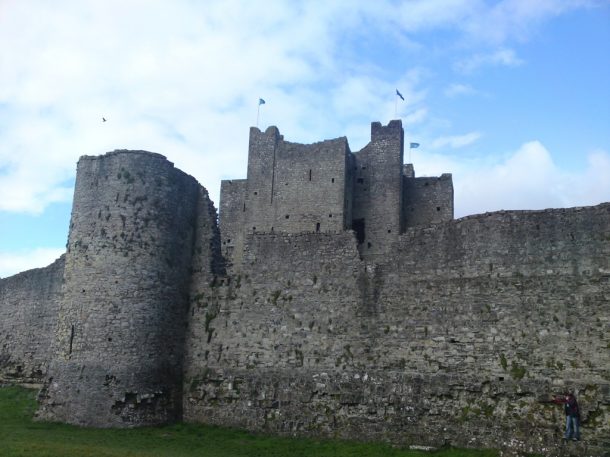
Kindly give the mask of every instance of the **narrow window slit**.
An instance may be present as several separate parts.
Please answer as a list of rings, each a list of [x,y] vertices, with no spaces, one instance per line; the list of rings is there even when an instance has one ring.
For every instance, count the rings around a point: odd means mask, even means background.
[[[72,353],[73,347],[73,341],[75,332],[75,328],[74,325],[71,325],[71,330],[69,344],[69,355],[73,354]]]

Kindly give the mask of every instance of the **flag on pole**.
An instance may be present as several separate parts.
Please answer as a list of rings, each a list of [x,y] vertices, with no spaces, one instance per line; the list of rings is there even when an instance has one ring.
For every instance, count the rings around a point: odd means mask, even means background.
[[[399,96],[404,102],[404,98],[403,96],[398,90],[397,88],[396,90],[396,95]]]
[[[257,107],[257,117],[256,126],[258,127],[260,115],[260,106],[266,103],[264,99],[260,98],[259,97],[259,101]]]
[[[418,148],[421,145],[418,143],[410,143],[410,149]]]

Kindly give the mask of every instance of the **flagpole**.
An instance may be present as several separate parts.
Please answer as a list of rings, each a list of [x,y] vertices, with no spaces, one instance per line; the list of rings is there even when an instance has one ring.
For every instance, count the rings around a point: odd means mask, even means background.
[[[410,143],[409,146],[409,163],[413,163],[411,161],[411,150],[415,148],[417,148],[421,145],[418,143]]]
[[[398,97],[399,96],[395,95],[395,114],[394,119],[397,119],[397,101]]]

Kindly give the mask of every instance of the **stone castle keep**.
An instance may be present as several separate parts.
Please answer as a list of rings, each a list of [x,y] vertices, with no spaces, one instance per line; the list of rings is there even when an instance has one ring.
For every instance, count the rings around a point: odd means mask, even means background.
[[[387,254],[392,244],[407,227],[453,220],[453,191],[451,175],[445,174],[439,178],[415,178],[412,165],[403,165],[404,137],[401,121],[391,121],[387,127],[373,122],[371,129],[371,142],[361,151],[352,155],[346,137],[309,145],[285,142],[276,127],[270,127],[264,134],[255,128],[251,128],[247,179],[223,181],[221,187],[221,226],[223,253],[226,259],[242,260],[244,241],[248,233],[268,233],[341,232],[353,229],[357,238],[359,251],[363,258],[371,260]]]
[[[502,448],[512,454],[535,452],[545,455],[605,455],[610,447],[610,202],[591,207],[534,211],[499,211],[454,220],[452,175],[416,178],[412,165],[403,165],[404,135],[400,120],[384,125],[372,123],[370,144],[353,153],[344,137],[308,145],[286,142],[275,127],[250,130],[247,179],[222,181],[219,219],[204,187],[157,153],[119,150],[79,160],[66,254],[49,266],[0,280],[0,382],[40,386],[38,418],[99,427],[153,425],[179,420],[232,426],[278,434],[377,440],[406,444]],[[575,388],[582,409],[583,441],[560,451],[563,422],[562,408],[545,401],[570,387]]]

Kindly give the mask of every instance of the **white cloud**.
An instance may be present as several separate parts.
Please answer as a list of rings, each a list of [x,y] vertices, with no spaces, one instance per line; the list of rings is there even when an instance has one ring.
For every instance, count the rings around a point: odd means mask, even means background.
[[[75,164],[81,154],[95,155],[119,148],[151,150],[163,154],[206,186],[217,205],[220,178],[244,176],[249,126],[255,124],[258,96],[268,101],[261,111],[261,127],[275,123],[294,141],[312,141],[345,133],[345,125],[360,125],[362,120],[392,119],[394,108],[391,95],[398,84],[408,100],[400,109],[408,109],[422,97],[411,74],[397,82],[386,82],[380,69],[365,62],[347,62],[336,45],[345,30],[369,30],[360,23],[376,19],[370,3],[333,2],[326,4],[273,1],[261,8],[258,4],[243,1],[194,3],[188,2],[108,2],[16,2],[3,6],[0,22],[0,210],[39,213],[51,202],[69,200],[73,191],[65,182],[74,176]],[[364,137],[352,141],[362,144]]]
[[[453,83],[448,86],[444,91],[445,95],[449,98],[454,98],[460,96],[477,94],[478,92],[473,88],[469,85],[465,84]]]
[[[460,49],[473,55],[459,64],[463,71],[472,71],[485,65],[518,65],[523,62],[505,42],[516,33],[584,2],[544,0],[540,2],[506,0],[491,5],[481,0],[415,0],[398,4],[389,0],[371,1],[302,2],[270,1],[263,8],[256,2],[231,0],[199,2],[125,1],[84,2],[35,0],[3,3],[0,12],[0,210],[39,213],[50,203],[70,200],[76,161],[81,154],[95,155],[119,148],[147,149],[164,154],[180,168],[194,175],[208,190],[217,205],[221,178],[245,176],[248,128],[256,122],[256,105],[259,95],[268,101],[261,111],[261,128],[275,123],[291,141],[310,142],[346,134],[354,151],[368,142],[368,123],[373,120],[386,121],[394,117],[394,90],[398,87],[407,101],[398,103],[398,115],[408,125],[430,123],[437,119],[426,102],[428,75],[407,63],[400,78],[388,78],[389,73],[359,52],[361,45],[386,34],[412,46],[419,30],[451,30],[476,39],[488,38],[495,28],[499,31],[488,45],[475,44]],[[431,147],[461,147],[477,140],[477,131],[466,135],[437,138]],[[446,90],[449,97],[471,93],[472,86],[455,84]]]
[[[6,277],[31,269],[49,265],[64,253],[66,249],[46,248],[37,248],[29,251],[13,252],[0,252],[0,278]]]
[[[427,118],[428,114],[428,108],[420,108],[415,111],[408,114],[402,117],[403,124],[407,125],[411,125],[423,122]]]
[[[524,144],[515,151],[499,159],[491,157],[471,156],[467,157],[436,153],[428,151],[413,150],[413,161],[415,165],[416,176],[434,176],[446,172],[452,173],[455,193],[455,216],[459,217],[488,211],[553,208],[594,205],[610,200],[610,152],[601,150],[592,151],[588,154],[587,167],[583,170],[562,171],[553,160],[551,153],[538,141],[532,141]]]
[[[515,67],[523,64],[525,62],[517,57],[513,49],[501,48],[492,53],[482,54],[475,54],[463,60],[456,62],[454,66],[457,71],[463,73],[471,73],[483,66],[500,66]]]
[[[462,135],[441,137],[433,140],[430,144],[430,149],[439,149],[444,147],[459,148],[469,145],[477,141],[481,136],[481,132],[472,132]]]
[[[587,167],[582,173],[575,175],[571,175],[566,178],[564,201],[566,206],[579,206],[595,204],[610,201],[610,153],[602,150],[596,150],[587,155]]]
[[[476,2],[478,7],[473,14],[469,16],[467,20],[461,22],[460,26],[470,41],[487,42],[490,46],[499,46],[511,40],[526,41],[540,23],[551,18],[577,8],[601,6],[603,1],[591,0],[502,0],[491,4]]]

